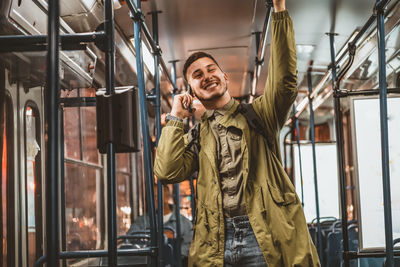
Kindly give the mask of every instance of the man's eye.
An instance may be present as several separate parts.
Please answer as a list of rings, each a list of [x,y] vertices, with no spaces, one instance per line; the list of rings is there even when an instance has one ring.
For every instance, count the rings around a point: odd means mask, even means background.
[[[217,69],[213,68],[208,70],[210,71],[208,72],[213,72]]]

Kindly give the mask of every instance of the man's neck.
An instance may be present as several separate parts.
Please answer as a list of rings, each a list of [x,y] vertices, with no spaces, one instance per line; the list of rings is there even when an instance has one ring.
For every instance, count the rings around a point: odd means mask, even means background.
[[[219,109],[225,106],[231,99],[231,97],[227,90],[221,97],[212,101],[202,101],[202,103],[207,110],[212,110]]]

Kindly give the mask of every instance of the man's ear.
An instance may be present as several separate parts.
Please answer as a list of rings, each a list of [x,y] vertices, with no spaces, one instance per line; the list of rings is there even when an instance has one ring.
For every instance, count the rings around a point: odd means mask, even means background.
[[[227,83],[229,83],[229,79],[228,75],[224,72],[224,77]]]

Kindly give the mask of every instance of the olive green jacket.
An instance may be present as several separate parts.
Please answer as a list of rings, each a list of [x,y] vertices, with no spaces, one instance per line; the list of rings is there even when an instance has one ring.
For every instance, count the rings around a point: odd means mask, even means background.
[[[320,266],[316,250],[310,238],[301,204],[293,186],[281,164],[279,146],[279,132],[297,95],[297,63],[293,24],[287,12],[272,13],[272,34],[271,53],[268,76],[264,94],[256,99],[252,104],[259,117],[263,119],[269,142],[248,127],[245,117],[236,111],[238,102],[223,116],[218,118],[218,122],[227,128],[231,125],[242,130],[244,138],[242,140],[244,196],[248,216],[255,235],[269,267],[296,266]],[[221,192],[218,171],[216,142],[207,119],[203,116],[200,127],[200,150],[198,156],[185,148],[188,143],[188,135],[184,134],[183,123],[178,121],[169,121],[163,130],[159,143],[154,169],[156,176],[164,183],[177,183],[182,181],[198,169],[197,188],[197,216],[194,228],[194,234],[189,254],[189,266],[223,266],[225,234]]]

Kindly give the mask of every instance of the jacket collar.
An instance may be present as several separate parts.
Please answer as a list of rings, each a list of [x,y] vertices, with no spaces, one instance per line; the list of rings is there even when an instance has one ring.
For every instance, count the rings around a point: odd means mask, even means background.
[[[202,117],[202,120],[209,119],[211,120],[220,115],[223,116],[232,114],[236,109],[238,105],[238,104],[232,97],[229,102],[222,107],[223,108],[212,110],[206,110]]]

